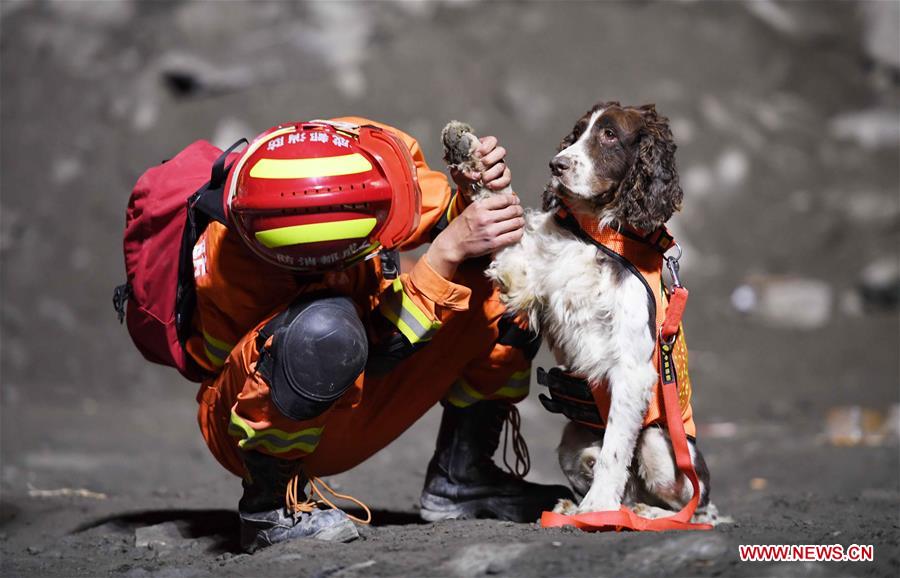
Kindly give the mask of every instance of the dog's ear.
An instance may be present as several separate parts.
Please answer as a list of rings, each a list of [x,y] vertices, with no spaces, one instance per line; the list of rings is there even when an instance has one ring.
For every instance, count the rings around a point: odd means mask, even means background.
[[[653,231],[668,221],[675,212],[680,210],[683,197],[675,164],[675,156],[676,146],[668,124],[668,119],[657,114],[653,104],[639,107],[645,123],[640,131],[637,144],[637,152],[632,165],[620,185],[617,215],[619,220],[645,231]]]

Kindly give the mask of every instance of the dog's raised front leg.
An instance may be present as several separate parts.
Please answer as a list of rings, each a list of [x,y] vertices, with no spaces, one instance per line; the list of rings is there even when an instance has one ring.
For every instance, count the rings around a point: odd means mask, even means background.
[[[506,248],[498,252],[486,272],[487,276],[497,284],[501,291],[501,300],[512,314],[525,313],[534,324],[536,320],[539,301],[539,287],[536,282],[534,274],[530,274],[529,249],[534,247],[526,230],[521,243]]]
[[[579,507],[580,512],[619,510],[630,472],[629,467],[633,458],[636,443],[657,377],[657,373],[653,364],[626,358],[610,370],[607,375],[611,400],[610,410],[599,458],[594,467],[593,484]]]

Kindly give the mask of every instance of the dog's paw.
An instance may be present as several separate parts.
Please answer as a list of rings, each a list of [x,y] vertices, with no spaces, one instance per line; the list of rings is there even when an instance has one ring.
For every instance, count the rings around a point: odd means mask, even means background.
[[[641,517],[649,519],[656,519],[663,518],[674,515],[676,512],[669,510],[653,506],[643,503],[636,503],[631,509],[636,514]]]
[[[577,513],[578,509],[576,504],[571,500],[563,498],[559,500],[553,510],[554,513],[566,515],[573,515]]]
[[[590,496],[586,496],[582,502],[578,507],[578,513],[585,513],[609,511],[620,511],[620,502],[610,499],[598,498],[594,498]]]
[[[734,523],[734,519],[730,516],[721,515],[715,505],[711,503],[704,508],[699,510],[692,516],[691,520],[693,523],[710,524],[713,526],[717,526],[723,524],[730,524]]]

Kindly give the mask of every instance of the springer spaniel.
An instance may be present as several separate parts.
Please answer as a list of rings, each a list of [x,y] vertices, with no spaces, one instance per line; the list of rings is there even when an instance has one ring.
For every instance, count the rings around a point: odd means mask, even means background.
[[[666,118],[657,114],[654,106],[624,107],[617,102],[598,103],[578,121],[550,163],[552,177],[544,193],[543,210],[526,213],[526,231],[521,242],[496,254],[487,274],[501,287],[504,300],[512,314],[526,315],[532,328],[540,328],[560,366],[596,387],[609,387],[610,407],[603,429],[593,429],[572,421],[566,425],[558,451],[561,466],[581,500],[580,504],[560,503],[556,511],[566,513],[618,510],[621,504],[635,506],[634,511],[647,517],[662,517],[682,508],[692,498],[693,488],[676,466],[667,430],[658,424],[646,428],[644,421],[660,375],[652,359],[656,344],[656,305],[643,279],[629,273],[624,265],[561,224],[556,212],[562,206],[571,214],[590,219],[598,226],[641,233],[655,232],[681,207],[682,195],[675,166],[675,146]],[[688,446],[700,483],[700,514],[708,505],[709,473],[702,456],[691,439]]]

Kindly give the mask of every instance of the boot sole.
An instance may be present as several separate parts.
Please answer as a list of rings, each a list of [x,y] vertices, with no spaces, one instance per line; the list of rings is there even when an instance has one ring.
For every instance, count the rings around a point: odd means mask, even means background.
[[[474,499],[462,502],[454,501],[450,499],[430,494],[422,494],[420,504],[420,517],[427,522],[437,522],[445,520],[460,519],[492,518],[521,523],[535,522],[540,514],[533,518],[522,514],[522,509],[535,509],[534,505],[526,498],[517,499],[509,497],[503,499],[493,498]]]

